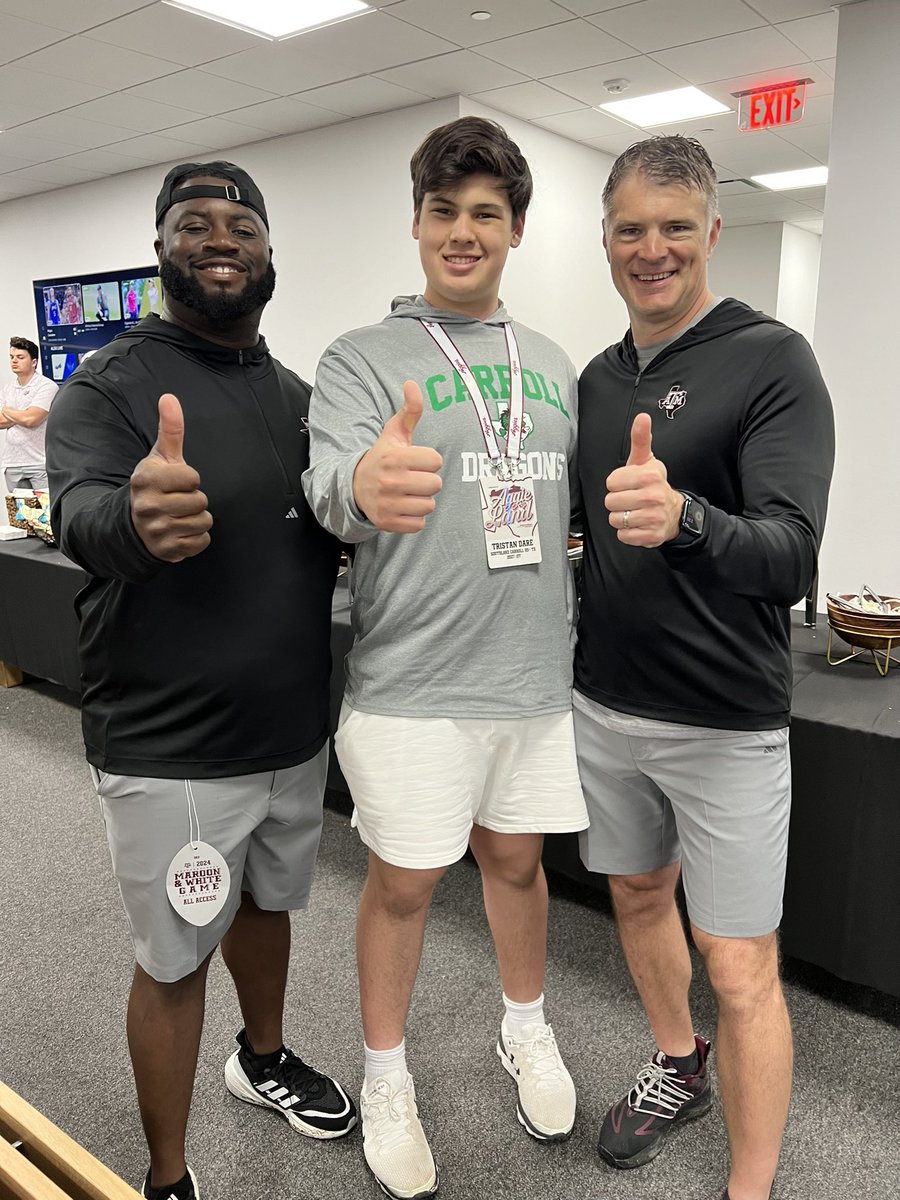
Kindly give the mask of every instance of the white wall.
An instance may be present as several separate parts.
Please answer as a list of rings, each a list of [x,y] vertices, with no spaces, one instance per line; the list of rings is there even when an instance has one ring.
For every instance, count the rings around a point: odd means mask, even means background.
[[[817,314],[814,345],[834,401],[837,432],[837,453],[828,524],[820,561],[821,591],[856,590],[864,581],[878,591],[900,596],[900,493],[896,452],[900,436],[900,376],[895,366],[898,324],[896,211],[900,185],[900,157],[896,152],[900,109],[896,54],[900,39],[900,5],[894,0],[866,0],[839,10],[837,70]]]
[[[782,322],[801,333],[812,344],[814,333],[821,245],[821,236],[789,224],[784,224],[783,230],[776,310],[774,315]]]
[[[709,277],[712,291],[718,296],[731,296],[744,302],[754,309],[776,316],[782,241],[782,223],[768,223],[759,225],[729,227],[724,223],[719,241],[710,260]]]
[[[506,126],[527,155],[537,184],[523,244],[510,256],[502,294],[516,318],[547,333],[565,348],[580,370],[591,356],[621,336],[627,325],[625,309],[609,280],[600,239],[600,194],[612,159],[559,136],[456,97],[206,155],[232,159],[251,172],[263,190],[270,219],[278,285],[261,327],[276,356],[310,380],[323,348],[345,330],[381,319],[395,294],[419,291],[423,283],[416,242],[411,238],[412,201],[408,159],[429,130],[465,112],[493,117]],[[14,333],[37,339],[32,287],[35,279],[153,264],[153,204],[168,164],[0,204],[0,253],[4,266],[0,303],[0,337]]]

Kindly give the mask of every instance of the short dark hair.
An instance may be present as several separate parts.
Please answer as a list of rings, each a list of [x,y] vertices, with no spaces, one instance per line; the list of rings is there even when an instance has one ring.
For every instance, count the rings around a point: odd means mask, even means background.
[[[710,224],[714,221],[718,211],[717,182],[715,172],[707,151],[697,139],[680,135],[663,135],[652,137],[632,145],[615,160],[604,188],[602,196],[604,218],[609,217],[615,191],[625,178],[637,174],[644,176],[650,183],[663,186],[673,184],[700,191],[704,197]]]
[[[505,190],[515,219],[524,215],[532,198],[533,184],[530,167],[519,149],[499,123],[479,117],[469,116],[457,119],[431,131],[414,153],[410,165],[415,213],[419,213],[426,193],[447,189],[455,190],[470,176],[483,174],[497,178]]]
[[[39,356],[39,349],[37,345],[27,338],[14,336],[10,338],[9,347],[12,349],[26,350],[29,354],[32,360],[37,360]]]

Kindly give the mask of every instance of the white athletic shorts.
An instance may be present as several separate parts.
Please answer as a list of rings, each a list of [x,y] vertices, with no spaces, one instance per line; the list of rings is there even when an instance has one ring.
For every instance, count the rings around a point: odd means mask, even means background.
[[[787,728],[722,736],[681,739],[629,736],[610,730],[576,707],[575,724],[579,765],[591,826],[580,835],[581,860],[589,870],[615,875],[643,874],[682,860],[682,879],[689,918],[700,930],[722,937],[753,937],[771,933],[780,924],[787,855],[791,789],[790,759]]]
[[[335,740],[337,756],[354,801],[353,823],[365,844],[384,861],[403,868],[425,869],[449,865],[464,856],[473,824],[501,833],[573,832],[586,828],[588,819],[578,776],[571,711],[528,718],[489,719],[411,718],[369,714],[343,704]]]
[[[195,927],[177,914],[168,901],[165,875],[175,854],[189,841],[190,829],[185,780],[117,776],[90,767],[105,824],[114,869],[132,935],[136,962],[158,982],[174,982],[192,973],[221,940],[234,919],[243,892],[248,892],[261,910],[284,911],[307,907],[323,821],[323,800],[328,761],[328,744],[313,759],[291,768],[225,778],[190,781],[202,840],[212,845],[227,861],[232,882],[225,906],[208,925]]]

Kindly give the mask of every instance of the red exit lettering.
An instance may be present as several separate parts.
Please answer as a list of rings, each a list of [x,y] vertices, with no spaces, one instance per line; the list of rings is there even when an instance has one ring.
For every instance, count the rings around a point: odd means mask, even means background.
[[[806,90],[806,81],[799,81],[772,88],[753,92],[745,93],[740,96],[739,113],[739,128],[744,131],[765,129],[793,123],[801,119],[804,109]]]

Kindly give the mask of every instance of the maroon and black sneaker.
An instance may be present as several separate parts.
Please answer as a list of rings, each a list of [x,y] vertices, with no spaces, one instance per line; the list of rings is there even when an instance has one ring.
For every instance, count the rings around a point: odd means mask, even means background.
[[[666,1136],[681,1123],[704,1115],[711,1107],[712,1093],[706,1064],[711,1042],[699,1036],[694,1036],[699,1063],[696,1073],[682,1076],[664,1053],[659,1050],[650,1062],[640,1069],[636,1083],[624,1098],[614,1104],[606,1116],[599,1136],[598,1151],[602,1158],[615,1167],[624,1169],[639,1167],[651,1161],[661,1151]]]

